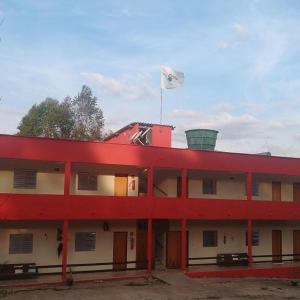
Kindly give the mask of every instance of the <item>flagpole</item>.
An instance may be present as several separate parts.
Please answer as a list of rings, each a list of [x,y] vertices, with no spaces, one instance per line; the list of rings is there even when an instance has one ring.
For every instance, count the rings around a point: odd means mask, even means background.
[[[162,124],[162,87],[161,89],[161,100],[160,113],[160,124]]]

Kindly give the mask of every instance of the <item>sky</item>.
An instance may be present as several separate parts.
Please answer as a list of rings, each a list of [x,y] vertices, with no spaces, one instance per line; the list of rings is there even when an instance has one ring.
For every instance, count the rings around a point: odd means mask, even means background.
[[[132,1],[102,0],[77,1],[73,0],[0,0],[0,98],[0,133],[15,134],[20,121],[33,104],[41,102],[48,96],[62,101],[67,96],[76,96],[84,84],[91,87],[103,111],[106,129],[116,130],[134,121],[158,123],[160,108],[160,67],[166,65],[185,73],[184,87],[163,91],[163,123],[174,125],[173,147],[186,148],[185,130],[197,128],[207,128],[219,131],[216,149],[222,151],[253,153],[269,151],[274,155],[300,157],[300,0],[189,0],[185,1],[171,0]]]

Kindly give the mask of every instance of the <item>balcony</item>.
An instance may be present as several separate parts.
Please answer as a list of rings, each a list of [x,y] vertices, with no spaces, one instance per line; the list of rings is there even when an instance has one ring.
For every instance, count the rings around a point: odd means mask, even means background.
[[[74,163],[67,165],[61,162],[34,161],[26,160],[0,159],[0,208],[2,219],[11,220],[47,219],[51,220],[72,219],[128,219],[163,218],[178,219],[243,220],[247,219],[268,220],[296,220],[300,218],[300,191],[299,187],[300,177],[294,176],[254,173],[230,172],[160,168]],[[36,170],[35,185],[23,188],[16,184],[16,170]]]

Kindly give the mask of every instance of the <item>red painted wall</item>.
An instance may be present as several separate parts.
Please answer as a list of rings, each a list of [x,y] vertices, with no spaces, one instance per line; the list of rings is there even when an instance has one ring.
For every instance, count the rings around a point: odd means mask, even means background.
[[[180,169],[184,168],[191,169],[198,169],[214,171],[237,172],[245,173],[248,172],[272,174],[295,175],[300,176],[300,159],[296,158],[274,157],[213,151],[201,151],[195,150],[133,145],[117,144],[97,142],[86,142],[66,140],[59,140],[43,138],[24,137],[7,135],[0,135],[0,158],[9,158],[33,160],[81,162],[102,164],[125,165],[147,167],[151,166],[155,167]]]
[[[164,147],[171,147],[172,127],[162,126],[157,125],[153,125],[152,130],[152,144],[153,146]]]
[[[111,137],[105,141],[111,143],[124,144],[131,144],[131,140],[130,140],[133,135],[137,132],[138,128],[138,124],[135,124],[134,126],[123,131],[116,135]]]
[[[156,125],[151,125],[152,131],[152,146],[165,147],[171,147],[172,127],[170,126],[160,125],[154,124]],[[127,144],[132,144],[131,141],[131,137],[138,131],[139,127],[139,123],[135,123],[132,127],[128,126],[128,128],[125,127],[123,131],[121,128],[120,132],[116,132],[116,135],[112,136],[104,141],[110,143]]]

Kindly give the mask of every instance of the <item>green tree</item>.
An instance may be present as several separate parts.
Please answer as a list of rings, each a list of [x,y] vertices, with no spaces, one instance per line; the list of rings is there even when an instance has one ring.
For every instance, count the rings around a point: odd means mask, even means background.
[[[97,140],[102,139],[104,122],[103,113],[101,109],[97,105],[97,99],[92,93],[91,89],[87,86],[83,85],[81,92],[72,100],[72,110],[74,119],[73,138],[77,139],[90,140]]]
[[[71,134],[73,123],[72,113],[68,104],[65,100],[61,104],[58,100],[51,98],[47,98],[39,104],[35,104],[23,118],[18,128],[19,130],[18,134],[21,135],[39,136],[43,137],[60,138],[69,138]]]
[[[97,98],[93,96],[91,89],[87,86],[83,86],[81,92],[73,99],[67,97],[60,103],[57,99],[47,98],[39,104],[33,105],[27,114],[22,119],[18,127],[18,135],[47,137],[56,138],[65,138],[87,140],[98,140],[102,139],[102,133],[104,122],[102,110],[97,106]]]

